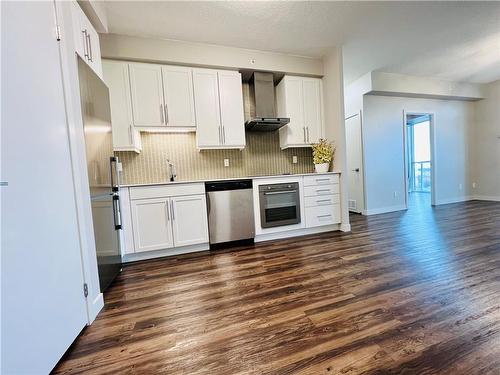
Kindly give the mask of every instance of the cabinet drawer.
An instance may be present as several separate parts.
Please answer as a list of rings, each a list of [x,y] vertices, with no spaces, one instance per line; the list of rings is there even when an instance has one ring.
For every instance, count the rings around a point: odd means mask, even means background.
[[[339,184],[330,184],[332,185],[310,186],[304,186],[304,197],[309,197],[326,195],[339,194]]]
[[[327,175],[322,175],[304,176],[304,186],[312,186],[323,185],[338,184],[339,182],[339,175],[337,174],[325,174]]]
[[[305,203],[305,207],[312,207],[330,205],[334,204],[338,204],[340,201],[339,194],[334,194],[332,195],[319,196],[309,197],[305,197],[304,201]]]
[[[165,185],[137,187],[130,187],[130,200],[156,198],[172,196],[181,196],[190,195],[205,194],[205,190],[204,183],[197,183],[195,184],[179,184]]]
[[[332,205],[310,207],[305,209],[305,214],[306,228],[315,227],[325,225],[330,225],[340,223],[340,204],[334,204]]]

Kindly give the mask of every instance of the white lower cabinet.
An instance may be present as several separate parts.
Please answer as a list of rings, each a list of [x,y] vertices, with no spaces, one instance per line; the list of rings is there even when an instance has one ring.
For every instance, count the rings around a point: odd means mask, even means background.
[[[341,222],[339,174],[327,174],[323,175],[304,176],[304,186],[303,195],[305,210],[304,214],[306,227],[309,228],[327,225],[337,224]]]
[[[175,246],[184,246],[208,242],[208,227],[206,209],[206,199],[205,195],[198,195],[194,196],[188,196],[172,197],[171,200],[173,233]]]
[[[173,235],[170,214],[170,198],[160,198],[158,199],[143,199],[131,201],[131,209],[134,244],[135,252],[142,252],[170,248],[174,246]]]
[[[158,250],[208,243],[209,239],[208,234],[206,199],[204,192],[200,191],[199,194],[187,195],[176,195],[168,197],[151,197],[156,193],[183,194],[182,191],[197,190],[199,187],[179,186],[165,188],[161,187],[131,188],[131,199],[130,203],[131,211],[131,219],[133,231],[133,245],[135,253]]]

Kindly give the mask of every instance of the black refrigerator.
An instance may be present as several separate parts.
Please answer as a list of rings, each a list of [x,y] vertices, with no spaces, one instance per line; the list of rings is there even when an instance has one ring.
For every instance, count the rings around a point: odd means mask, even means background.
[[[78,69],[86,154],[92,214],[100,286],[102,293],[106,290],[121,270],[122,262],[120,248],[121,215],[120,210],[118,159],[113,153],[111,115],[109,96],[109,90],[105,84],[91,69],[85,62],[78,57]]]

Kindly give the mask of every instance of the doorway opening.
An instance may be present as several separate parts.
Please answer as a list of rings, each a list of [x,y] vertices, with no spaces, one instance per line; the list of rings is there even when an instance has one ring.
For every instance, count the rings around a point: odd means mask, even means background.
[[[406,113],[405,117],[406,161],[405,169],[407,197],[407,208],[413,208],[434,205],[433,170],[432,165],[433,145],[432,138],[433,118],[432,114],[426,113]]]

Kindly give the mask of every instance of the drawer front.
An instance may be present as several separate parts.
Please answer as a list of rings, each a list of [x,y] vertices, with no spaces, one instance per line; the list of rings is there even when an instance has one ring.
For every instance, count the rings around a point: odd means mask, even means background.
[[[339,184],[330,184],[332,185],[310,186],[304,186],[304,197],[308,197],[321,196],[326,195],[339,194]]]
[[[305,207],[312,207],[330,205],[335,204],[339,204],[340,200],[340,198],[339,194],[335,194],[331,195],[325,195],[310,197],[305,197],[304,201],[305,203]]]
[[[139,199],[158,198],[172,196],[179,196],[192,195],[205,194],[205,188],[204,183],[196,183],[194,184],[182,184],[164,185],[152,186],[130,187],[130,199],[133,200]]]
[[[322,175],[304,176],[304,186],[312,186],[325,185],[338,184],[339,182],[339,175],[337,174],[329,174],[325,175]]]
[[[305,209],[305,213],[306,227],[314,227],[326,225],[330,225],[340,223],[340,204],[333,204],[333,205],[310,207]]]

